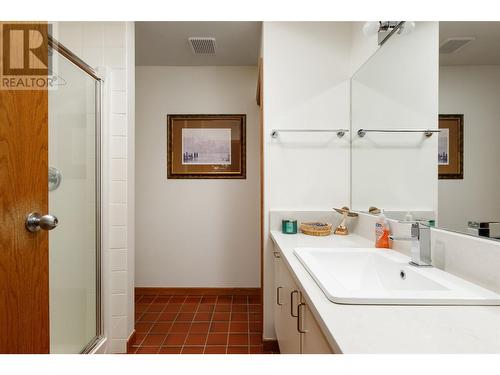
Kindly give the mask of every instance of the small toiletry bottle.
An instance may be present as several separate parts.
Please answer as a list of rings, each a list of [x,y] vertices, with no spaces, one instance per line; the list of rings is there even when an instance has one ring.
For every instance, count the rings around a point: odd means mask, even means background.
[[[375,248],[390,248],[389,237],[390,233],[389,224],[384,214],[383,209],[379,215],[378,220],[375,225]]]
[[[289,219],[283,219],[282,222],[282,233],[287,234],[297,234],[297,220]]]
[[[411,213],[408,211],[405,216],[404,219],[404,221],[409,222],[413,221],[413,217]]]

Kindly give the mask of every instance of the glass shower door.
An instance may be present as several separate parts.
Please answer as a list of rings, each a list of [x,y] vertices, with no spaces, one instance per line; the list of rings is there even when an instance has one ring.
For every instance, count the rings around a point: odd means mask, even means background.
[[[99,199],[100,195],[99,172],[100,82],[56,50],[52,49],[53,75],[53,87],[49,91],[49,211],[59,219],[58,229],[49,233],[50,321],[50,353],[79,353],[88,351],[99,337],[101,329],[100,316],[100,220]]]

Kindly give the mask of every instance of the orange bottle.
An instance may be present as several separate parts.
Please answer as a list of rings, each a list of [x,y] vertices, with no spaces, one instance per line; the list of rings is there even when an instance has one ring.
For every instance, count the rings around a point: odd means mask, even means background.
[[[389,224],[382,210],[379,216],[379,218],[375,225],[375,248],[385,248],[389,249],[390,247],[389,239],[390,231]]]

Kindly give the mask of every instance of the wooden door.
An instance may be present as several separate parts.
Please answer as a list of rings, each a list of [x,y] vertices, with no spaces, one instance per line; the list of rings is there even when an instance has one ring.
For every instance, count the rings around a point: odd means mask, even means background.
[[[46,231],[30,232],[25,228],[25,217],[31,212],[47,213],[48,203],[48,89],[38,89],[34,90],[20,89],[13,90],[2,87],[0,91],[0,353],[49,353],[49,292],[48,257],[48,236]],[[40,26],[40,31],[47,36],[46,24]],[[5,23],[0,23],[3,31]],[[48,44],[44,44],[45,52]],[[12,46],[18,48],[23,46]]]

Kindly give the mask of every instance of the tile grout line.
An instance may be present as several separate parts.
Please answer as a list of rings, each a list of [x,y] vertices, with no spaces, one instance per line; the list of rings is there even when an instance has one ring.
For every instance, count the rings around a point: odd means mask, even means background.
[[[165,321],[166,323],[164,324],[170,324],[170,326],[167,331],[168,332],[164,333],[165,336],[162,342],[159,346],[159,351],[163,347],[165,342],[171,331],[174,324],[179,313],[180,312],[172,312],[175,313],[173,320],[169,321]],[[164,303],[165,305],[162,310],[159,317],[158,318],[157,323],[161,321],[159,319],[164,313],[168,313],[170,312],[166,310],[171,301],[173,296],[171,295],[170,294],[168,301]]]
[[[146,332],[144,337],[141,342],[138,346],[136,352],[142,347],[142,344],[145,340],[146,339],[149,332],[152,328],[154,324],[153,322],[153,324],[147,332]],[[142,314],[141,317],[142,318],[149,308],[156,297],[156,295],[148,305]],[[145,297],[143,294],[139,300],[139,301],[141,300]]]
[[[164,303],[164,306],[157,319],[157,323],[159,320],[159,319],[165,311],[172,298],[172,296],[169,296],[168,302]],[[171,329],[173,325],[173,323],[172,323],[164,337],[163,340],[159,346],[158,352],[157,354],[159,353]],[[156,322],[155,321],[152,328],[155,326]]]
[[[173,326],[173,324],[176,318],[178,313],[176,313],[176,314],[173,321],[168,321],[170,324],[170,326],[165,334],[165,336],[163,340],[159,346],[159,352],[163,346]],[[159,322],[159,318],[164,314],[162,313],[167,313],[166,309],[170,303],[172,296],[171,297],[170,295],[168,300],[165,304],[158,318],[157,322]]]
[[[229,305],[230,307],[229,316],[228,329],[226,343],[226,354],[230,354],[228,353],[229,347],[229,340],[230,334],[229,336],[231,321],[232,321],[233,307],[232,309],[233,296],[231,296],[231,300]]]
[[[191,332],[191,330],[194,320],[195,317],[200,305],[201,299],[200,300],[198,303],[198,305],[196,311],[193,316],[189,324],[191,324],[190,325],[186,333],[186,337],[185,338],[184,343],[181,348],[181,354],[183,353],[184,347],[189,336]],[[182,308],[188,299],[190,295],[186,295],[183,304],[179,313],[179,315],[182,310]],[[188,313],[190,313],[189,311]]]
[[[205,340],[205,344],[203,347],[203,354],[205,354],[206,349],[207,351],[208,339],[208,335],[210,334],[210,330],[212,327],[212,323],[214,320],[215,308],[217,305],[217,299],[216,299],[214,304],[214,308],[212,310],[212,315],[210,315],[210,321],[208,322],[208,326],[207,337]],[[203,302],[203,297],[201,299]],[[200,307],[201,305],[201,300],[200,302]]]
[[[169,298],[167,302],[163,302],[164,305],[162,309],[158,314],[159,314],[155,321],[151,322],[153,324],[152,325],[149,330],[145,333],[145,336],[141,342],[142,343],[138,345],[138,348],[147,347],[143,345],[142,345],[146,339],[148,335],[153,334],[152,331],[154,327],[159,321],[159,319],[163,312],[164,312],[170,301],[172,296],[168,296]],[[143,314],[147,313],[148,311],[147,310],[154,302],[160,295],[155,295],[153,299],[149,304],[146,310]],[[162,345],[166,338],[166,334],[161,344],[159,346],[158,352],[162,346]],[[148,322],[143,322],[146,323],[150,323]],[[166,296],[161,296],[164,297]],[[169,330],[171,329],[170,327]]]
[[[172,325],[172,329],[173,327],[173,326],[177,320],[177,319],[181,313],[182,308],[187,299],[187,295],[185,295],[184,298],[183,302],[182,302],[180,307],[176,316],[176,318],[173,324]],[[189,327],[184,338],[183,344],[181,344],[181,353],[179,354],[182,354],[184,347],[184,345],[187,339],[188,334],[190,327]],[[182,324],[182,322],[180,321],[178,322]]]
[[[250,354],[250,334],[249,330],[250,320],[249,301],[248,295],[247,297],[246,304],[247,322],[247,354]]]

